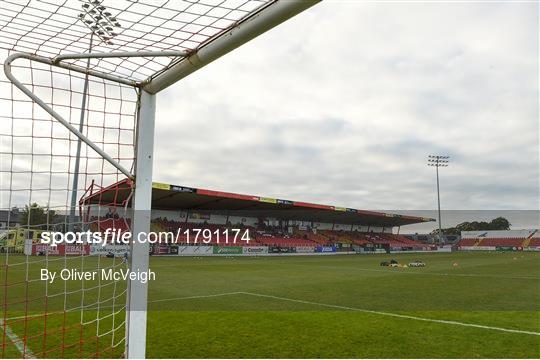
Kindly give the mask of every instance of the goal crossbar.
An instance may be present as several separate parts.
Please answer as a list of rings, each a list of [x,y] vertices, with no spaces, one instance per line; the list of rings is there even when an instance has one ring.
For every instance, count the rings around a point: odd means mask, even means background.
[[[282,0],[269,4],[258,11],[243,19],[226,32],[222,33],[215,38],[211,39],[204,44],[195,52],[177,62],[168,69],[146,80],[143,86],[145,91],[155,94],[222,56],[280,24],[313,6],[323,0]]]

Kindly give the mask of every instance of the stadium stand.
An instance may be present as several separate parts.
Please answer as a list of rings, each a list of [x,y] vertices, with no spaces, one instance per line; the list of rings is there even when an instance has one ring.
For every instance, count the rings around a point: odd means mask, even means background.
[[[239,242],[233,245],[246,246],[260,245],[285,247],[304,246],[333,246],[346,244],[350,245],[367,246],[386,248],[394,248],[423,249],[426,245],[401,235],[386,233],[368,233],[355,231],[327,230],[315,231],[311,229],[305,230],[295,230],[292,235],[281,227],[262,224],[256,226],[211,224],[206,222],[200,223],[170,220],[166,218],[157,218],[152,221],[151,231],[163,231],[178,234],[174,243],[186,245],[194,245],[193,236],[197,229],[207,229],[209,236],[204,243],[210,245],[224,245],[223,240],[226,232],[233,228],[237,229],[248,230],[250,242]],[[130,229],[130,219],[119,217],[94,217],[90,221],[92,230],[104,233],[107,229],[119,231],[121,233]],[[191,238],[184,232],[191,231]],[[199,239],[198,244],[203,242]]]
[[[331,243],[349,243],[361,246],[364,246],[369,244],[373,246],[396,248],[424,248],[426,245],[401,235],[386,233],[377,233],[369,232],[369,233],[354,231],[340,231],[326,230],[321,233],[326,235]]]
[[[485,238],[487,239],[482,239],[480,240],[478,245],[485,246],[521,246],[523,242],[524,238]]]
[[[171,240],[179,245],[192,245],[184,231],[189,230],[205,229],[206,233],[203,244],[199,240],[198,245],[212,245],[229,246],[221,241],[226,230],[241,229],[249,230],[249,242],[234,243],[233,246],[262,246],[282,248],[305,247],[302,252],[318,251],[322,252],[359,251],[360,247],[403,250],[424,249],[426,245],[414,240],[387,232],[405,225],[434,221],[428,218],[386,213],[279,199],[209,190],[161,183],[154,183],[152,190],[152,206],[155,217],[152,222],[151,230],[158,232],[172,232]],[[128,178],[106,187],[91,185],[80,200],[81,214],[93,214],[92,222],[94,227],[102,232],[108,228],[116,228],[122,231],[129,229],[130,224],[129,220],[122,221],[112,207],[124,208],[129,207],[133,184]],[[106,212],[107,216],[99,216]]]
[[[332,243],[329,237],[322,232],[318,233],[308,230],[297,230],[295,233],[296,236],[305,239],[309,240],[316,245],[330,246]]]
[[[476,244],[477,240],[478,239],[464,239],[462,238],[458,244],[460,246],[474,246]]]
[[[525,230],[490,231],[477,231],[461,232],[461,239],[458,244],[458,246],[472,248],[479,248],[483,249],[489,247],[517,247],[524,248],[540,246],[540,239],[537,229],[529,229]]]

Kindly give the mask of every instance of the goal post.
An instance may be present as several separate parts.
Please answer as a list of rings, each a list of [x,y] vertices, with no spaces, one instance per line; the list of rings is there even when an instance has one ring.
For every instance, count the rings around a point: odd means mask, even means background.
[[[152,183],[154,136],[156,96],[143,90],[140,93],[140,103],[138,121],[135,170],[136,175],[135,182],[135,190],[133,204],[133,223],[132,228],[133,236],[138,236],[139,232],[149,234],[151,217]],[[148,284],[135,280],[129,280],[128,287],[128,297],[126,327],[126,357],[132,359],[145,358],[146,342],[146,331]],[[149,267],[149,242],[139,243],[134,241],[131,248],[130,269],[146,271]]]
[[[154,2],[108,2],[104,0],[72,0],[42,8],[31,0],[22,8],[9,1],[0,0],[0,6],[7,9],[6,21],[0,19],[0,51],[9,55],[2,60],[7,81],[0,78],[0,85],[9,83],[10,88],[0,87],[0,102],[11,109],[6,114],[0,113],[0,121],[11,121],[4,131],[0,125],[0,136],[8,141],[0,144],[1,155],[10,158],[9,166],[1,165],[2,192],[0,210],[9,212],[15,206],[31,208],[39,192],[47,215],[44,223],[38,225],[40,229],[60,228],[73,229],[73,216],[65,216],[61,221],[51,208],[65,211],[70,207],[68,199],[96,186],[103,188],[126,177],[132,185],[131,203],[117,204],[113,201],[99,205],[129,207],[133,240],[150,231],[156,94],[194,72],[245,43],[316,4],[321,0],[247,0],[241,3],[224,1],[212,6],[218,15],[210,15],[209,5],[195,17],[204,25],[174,20],[179,13],[197,4],[189,1],[184,9],[179,5],[182,1],[158,5]],[[8,293],[20,284],[27,287],[15,293],[28,303],[29,285],[35,282],[30,258],[35,240],[26,238],[30,250],[23,262],[9,263],[10,248],[6,247],[0,283],[3,298],[2,355],[6,353],[7,344],[12,342],[22,355],[64,356],[67,348],[78,344],[80,357],[101,356],[100,336],[112,336],[110,347],[125,346],[124,356],[131,358],[144,358],[146,354],[146,340],[148,283],[128,279],[124,292],[115,282],[112,295],[104,288],[113,284],[82,285],[78,290],[44,288],[45,310],[32,313],[26,307],[20,316],[10,317]],[[129,255],[129,269],[147,271],[149,266],[149,243],[133,241]],[[48,317],[53,313],[51,297],[64,298],[62,307],[58,309],[63,318],[55,331],[62,333],[61,345],[53,344],[47,339],[52,330]],[[156,29],[168,25],[172,34],[165,37],[149,31],[152,40],[147,40],[128,15],[141,16]],[[37,141],[43,138],[49,143],[50,168],[38,171],[34,159]],[[80,333],[78,342],[69,340],[67,319],[72,311],[80,311],[80,323],[72,327]],[[88,353],[84,352],[85,343],[83,336],[87,326],[95,327],[95,348]],[[88,211],[88,224],[80,217],[79,226],[99,225],[103,214],[99,211],[94,214]],[[9,266],[26,266],[26,278],[10,280]],[[21,194],[16,186],[18,173],[27,174],[31,181]],[[44,326],[32,335],[28,324],[32,316],[44,319]],[[77,42],[86,38],[88,26],[98,44],[90,48]],[[90,86],[85,86],[82,96],[88,96],[88,105],[81,105],[79,85],[85,77],[90,80]],[[73,155],[72,143],[74,138],[84,143],[83,155]],[[69,186],[74,170],[82,175],[79,189]],[[86,293],[95,288],[97,292],[97,301],[85,306]],[[117,305],[125,294],[125,320],[119,319]],[[60,178],[68,184],[59,197],[53,182]],[[45,250],[43,264],[48,267],[56,261],[49,250]],[[80,306],[71,307],[68,294],[81,295]],[[18,148],[22,137],[33,145],[21,152]],[[89,266],[85,259],[88,251],[83,249],[80,254],[81,267]],[[109,5],[119,14],[116,18],[101,9]],[[11,227],[8,220],[7,237],[19,232],[19,227]],[[44,124],[48,135],[38,136],[35,129]],[[23,332],[19,338],[16,329],[20,317],[24,323]],[[55,123],[60,123],[68,134],[59,136]],[[95,319],[86,320],[84,314],[87,310],[96,312]],[[112,298],[112,312],[105,311],[102,305]],[[96,10],[106,17],[107,25],[95,18]],[[107,265],[97,261],[97,269],[106,266],[118,267],[116,260]],[[35,228],[27,215],[26,234]],[[127,13],[124,26],[116,22],[123,12]],[[37,24],[25,32],[20,30],[32,20]],[[55,142],[66,143],[59,157]],[[34,183],[42,174],[48,176],[39,187]],[[21,100],[15,88],[21,91],[32,101]],[[126,336],[119,341],[117,333],[122,325]],[[20,106],[29,106],[31,110],[19,116]],[[140,15],[142,10],[133,7],[147,6],[148,15]],[[79,124],[82,112],[87,112],[85,125]],[[38,343],[39,349],[30,352],[28,344]],[[17,126],[24,126],[27,132],[22,136],[18,133]],[[100,323],[110,326],[110,330],[100,332]],[[53,36],[44,36],[54,27],[58,32]],[[185,30],[186,25],[196,25],[197,30]],[[88,25],[87,15],[94,21],[93,26]],[[64,249],[64,264],[70,262]],[[165,17],[158,10],[173,14]],[[77,164],[72,171],[72,159]]]

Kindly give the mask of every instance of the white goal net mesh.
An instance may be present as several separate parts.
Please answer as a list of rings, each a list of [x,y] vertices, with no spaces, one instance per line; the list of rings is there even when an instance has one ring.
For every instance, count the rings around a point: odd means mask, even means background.
[[[2,265],[0,279],[0,300],[2,304],[2,354],[6,357],[35,356],[44,357],[66,357],[108,356],[124,339],[124,321],[126,282],[102,281],[100,275],[96,279],[59,281],[62,269],[74,269],[99,272],[104,269],[122,267],[122,257],[105,258],[91,255],[90,246],[60,245],[56,247],[40,244],[39,239],[42,231],[75,232],[102,226],[108,205],[115,209],[126,205],[113,203],[97,207],[89,214],[86,209],[79,206],[79,199],[86,191],[116,183],[125,176],[91,149],[10,83],[2,79],[0,83],[0,183],[0,207],[4,216],[1,243]],[[133,167],[136,121],[137,95],[135,88],[89,77],[84,116],[81,132],[117,161],[129,169]],[[85,77],[79,74],[24,60],[13,67],[13,74],[44,101],[73,125],[79,127]],[[53,281],[42,281],[42,268],[58,277]],[[76,191],[76,209],[70,208],[73,192]],[[79,181],[75,191],[73,185],[75,177]],[[79,160],[78,171],[74,164]]]

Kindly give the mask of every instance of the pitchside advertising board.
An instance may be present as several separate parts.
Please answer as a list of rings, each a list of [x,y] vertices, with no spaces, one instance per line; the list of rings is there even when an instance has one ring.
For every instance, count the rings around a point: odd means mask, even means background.
[[[105,246],[99,245],[91,245],[89,246],[90,250],[90,255],[108,255],[112,254],[116,256],[123,256],[130,251],[130,246],[128,245],[122,245],[118,244],[116,245],[110,244]]]
[[[531,251],[530,247],[525,249],[521,246],[461,246],[457,249],[464,251],[518,251]]]
[[[130,251],[129,245],[104,245],[106,246],[98,245],[69,245],[59,244],[55,246],[48,244],[33,244],[25,246],[25,255],[57,255],[61,256],[66,255],[66,256],[85,255],[108,255],[113,254],[116,256],[123,256],[125,253]]]
[[[245,246],[247,247],[243,247],[243,254],[246,255],[253,255],[264,254],[268,254],[268,247],[266,246]]]
[[[170,246],[166,244],[154,244],[151,248],[151,254],[154,255],[166,255],[170,253]]]
[[[521,251],[524,249],[520,246],[496,246],[496,250],[499,251]]]
[[[270,246],[243,246],[245,247],[237,246],[172,246],[169,253],[181,256],[203,256],[226,255],[241,255],[245,256],[256,255],[266,255],[270,253],[315,253],[315,247],[311,246],[284,247]],[[331,247],[328,247],[327,252],[332,252]]]
[[[242,248],[241,246],[213,246],[213,254],[218,255],[241,254],[243,253]]]
[[[325,253],[336,252],[336,248],[333,246],[317,246],[315,250],[316,252],[321,253]]]
[[[296,252],[296,248],[294,247],[285,247],[275,246],[272,246],[268,247],[268,252],[271,253],[294,253]]]
[[[116,256],[123,256],[130,251],[129,245],[104,245],[106,246],[98,245],[69,245],[59,244],[55,246],[48,244],[26,244],[24,251],[25,255],[56,255],[60,256],[93,255],[104,255],[102,256],[113,254]]]
[[[496,250],[496,247],[492,246],[461,246],[457,249],[465,251],[491,251]]]
[[[177,249],[177,254],[180,256],[206,256],[213,255],[213,246],[178,246]],[[173,253],[172,250],[171,253]]]
[[[296,253],[314,253],[315,251],[315,247],[311,246],[297,246],[296,249]]]
[[[86,255],[90,254],[90,245],[61,245],[54,246],[46,244],[33,244],[30,246],[25,246],[25,255],[68,255],[66,256],[75,255]]]
[[[176,252],[180,256],[201,256],[224,255],[247,255],[268,254],[268,247],[264,246],[249,246],[245,247],[237,246],[178,246],[176,250],[171,251],[171,254]]]

